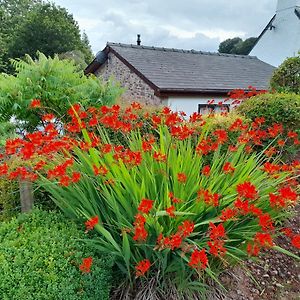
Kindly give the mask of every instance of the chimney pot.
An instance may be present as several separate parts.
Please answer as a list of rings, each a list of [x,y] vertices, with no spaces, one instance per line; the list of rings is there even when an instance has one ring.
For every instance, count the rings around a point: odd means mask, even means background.
[[[137,45],[140,46],[141,44],[141,37],[140,39],[141,35],[139,34],[137,34]]]

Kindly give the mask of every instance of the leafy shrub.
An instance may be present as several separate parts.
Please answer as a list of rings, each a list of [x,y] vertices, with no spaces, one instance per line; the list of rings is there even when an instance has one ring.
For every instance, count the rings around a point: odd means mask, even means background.
[[[0,222],[6,220],[8,220],[14,216],[15,216],[20,212],[20,208],[19,189],[17,182],[12,181],[4,178],[0,178]]]
[[[289,93],[293,93],[300,94],[300,51],[298,55],[299,56],[289,58],[284,61],[275,71],[272,77],[270,82],[271,88],[273,88],[275,91]]]
[[[105,83],[95,76],[85,76],[82,71],[78,71],[77,67],[71,60],[60,60],[57,55],[53,58],[47,57],[41,53],[38,53],[38,60],[33,60],[28,54],[24,60],[14,60],[13,65],[16,72],[16,76],[4,74],[0,74],[0,120],[4,120],[9,121],[13,115],[17,119],[19,128],[31,131],[38,125],[42,126],[45,122],[41,122],[41,116],[34,111],[28,109],[33,99],[39,99],[40,103],[49,114],[55,113],[56,117],[60,118],[64,117],[70,104],[79,101],[84,105],[91,106],[98,106],[108,104],[113,104],[122,91],[119,87],[111,83]]]
[[[69,300],[82,299],[108,299],[109,292],[112,260],[110,257],[99,257],[89,248],[84,244],[76,240],[84,237],[83,232],[79,231],[74,223],[67,220],[60,214],[37,210],[29,215],[21,215],[17,218],[7,223],[2,223],[0,227],[0,298],[4,300],[19,299],[38,300],[59,299]],[[92,255],[94,259],[90,274],[82,274],[79,267],[83,257],[88,257]]]
[[[200,292],[206,278],[210,277],[216,280],[217,275],[228,266],[258,253],[263,248],[273,247],[280,251],[284,251],[273,243],[273,237],[280,234],[280,222],[287,216],[286,208],[296,204],[297,188],[293,180],[288,181],[300,164],[280,165],[279,160],[268,147],[254,153],[253,148],[269,138],[278,139],[282,137],[282,128],[274,125],[262,131],[259,120],[253,122],[252,127],[246,126],[241,119],[236,119],[228,128],[228,132],[237,132],[239,136],[229,141],[227,131],[223,129],[211,130],[209,123],[205,123],[199,114],[193,114],[188,122],[167,108],[158,113],[139,116],[140,105],[133,103],[124,113],[118,105],[85,111],[77,104],[68,111],[72,121],[65,125],[65,135],[49,136],[48,132],[41,133],[38,144],[33,142],[35,148],[28,157],[26,149],[31,147],[33,141],[9,141],[8,144],[16,144],[16,153],[38,169],[39,183],[50,193],[53,199],[66,214],[84,222],[88,230],[94,230],[99,234],[91,242],[98,251],[115,255],[117,266],[131,285],[146,281],[160,283],[155,293],[162,293],[162,298],[170,299],[174,284],[180,295],[192,299],[194,291]],[[124,135],[128,146],[112,144],[108,134],[109,129]],[[37,173],[28,170],[24,176],[29,178]],[[37,153],[43,154],[44,160],[41,165]],[[10,167],[7,174],[20,172]],[[291,144],[298,134],[288,138]],[[227,151],[219,151],[228,142]],[[144,126],[149,126],[148,131],[143,133]],[[206,156],[211,154],[211,159],[207,161]],[[148,132],[156,132],[154,136]]]
[[[279,93],[267,93],[269,94],[264,94],[253,97],[244,101],[237,109],[238,112],[241,113],[251,120],[255,120],[255,118],[259,118],[264,117],[267,125],[270,125],[274,123],[280,123],[284,125],[288,130],[296,130],[300,128],[300,95]]]

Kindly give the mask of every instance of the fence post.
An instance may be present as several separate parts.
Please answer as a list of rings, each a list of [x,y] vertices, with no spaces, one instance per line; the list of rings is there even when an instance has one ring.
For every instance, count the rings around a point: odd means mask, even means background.
[[[34,201],[33,192],[33,186],[32,182],[28,181],[22,181],[22,179],[19,183],[20,191],[21,213],[22,212],[28,212],[32,210]]]

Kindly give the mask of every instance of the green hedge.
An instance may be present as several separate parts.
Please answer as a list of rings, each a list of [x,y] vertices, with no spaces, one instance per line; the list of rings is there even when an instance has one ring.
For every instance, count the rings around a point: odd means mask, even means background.
[[[296,130],[300,128],[300,95],[293,94],[279,93],[269,93],[267,94],[262,94],[248,99],[237,108],[237,111],[243,114],[248,118],[253,120],[257,117],[264,117],[266,120],[266,124],[270,125],[274,123],[281,123],[290,130]]]
[[[19,187],[17,182],[5,179],[6,178],[0,178],[0,222],[3,221],[8,220],[13,217],[17,215],[20,211],[20,210]]]
[[[85,238],[85,234],[77,229],[76,225],[58,213],[36,210],[28,215],[20,215],[18,219],[14,219],[7,223],[0,223],[0,300],[22,299],[31,300],[61,299],[66,300],[108,299],[110,287],[111,268],[113,260],[112,257],[97,257],[94,252],[86,246],[83,242],[79,242],[78,239]],[[91,256],[94,258],[91,273],[86,274],[82,274],[79,268],[82,258]]]

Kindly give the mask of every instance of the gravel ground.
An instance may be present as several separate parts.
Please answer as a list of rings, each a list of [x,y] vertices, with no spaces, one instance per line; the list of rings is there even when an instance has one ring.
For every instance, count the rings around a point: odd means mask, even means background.
[[[276,251],[270,249],[262,254],[259,261],[255,262],[251,261],[246,262],[246,267],[248,271],[244,270],[240,267],[237,267],[223,274],[220,279],[228,291],[222,298],[225,300],[300,300],[300,262],[294,259]],[[300,233],[300,206],[297,207],[295,216],[288,222],[287,226],[293,228],[295,233]],[[276,240],[277,245],[290,251],[299,256],[300,256],[300,250],[297,249],[291,246],[288,238],[283,237]],[[251,274],[249,277],[249,271]]]

